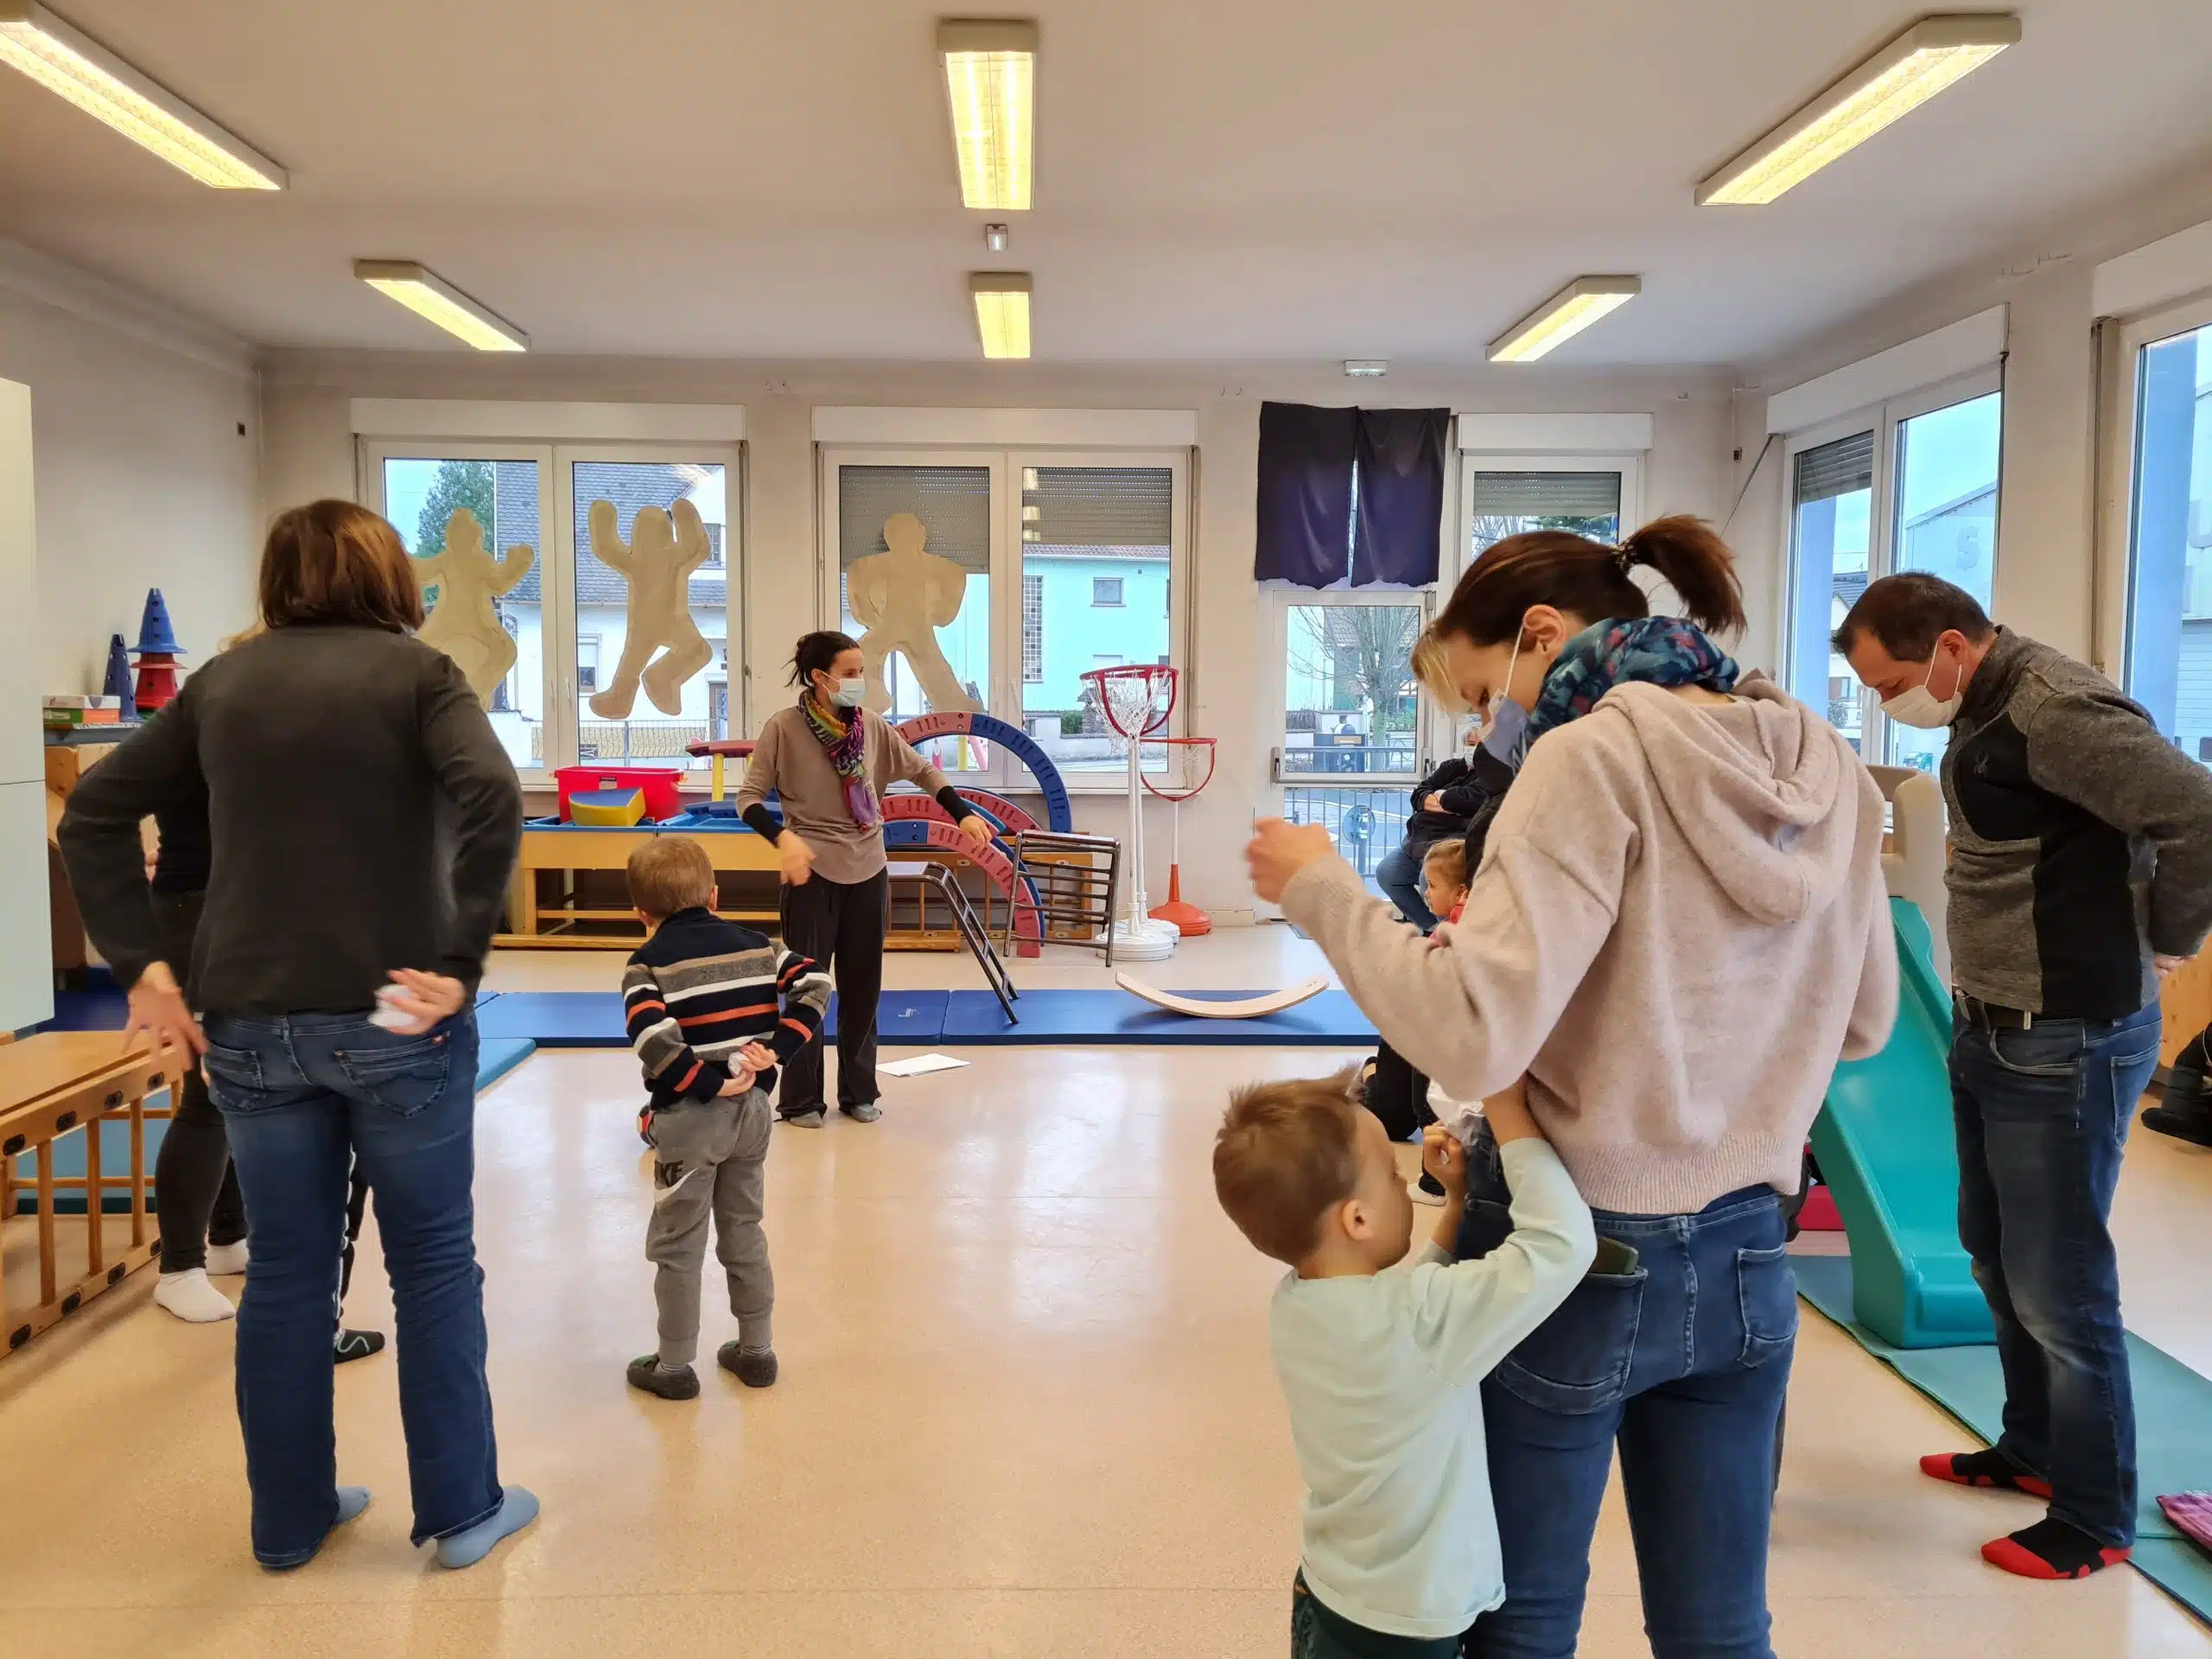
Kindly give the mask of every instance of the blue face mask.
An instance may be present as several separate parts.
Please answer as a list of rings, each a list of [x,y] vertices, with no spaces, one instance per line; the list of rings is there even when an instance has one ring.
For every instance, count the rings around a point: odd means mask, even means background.
[[[1531,712],[1503,689],[1489,701],[1490,719],[1478,746],[1503,765],[1518,768]],[[1510,687],[1514,669],[1517,664],[1519,639],[1517,632],[1503,685]]]

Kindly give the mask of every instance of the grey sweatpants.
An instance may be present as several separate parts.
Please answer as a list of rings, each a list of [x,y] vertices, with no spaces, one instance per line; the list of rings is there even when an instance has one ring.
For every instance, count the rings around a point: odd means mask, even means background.
[[[654,1286],[658,1314],[658,1360],[668,1368],[687,1365],[696,1357],[700,1319],[701,1278],[711,1215],[718,1256],[727,1273],[731,1311],[740,1322],[740,1341],[748,1351],[770,1348],[773,1282],[762,1224],[766,1163],[774,1116],[767,1095],[757,1089],[744,1096],[680,1106],[653,1114],[650,1130],[656,1157],[654,1205],[647,1232],[646,1255],[658,1268]]]

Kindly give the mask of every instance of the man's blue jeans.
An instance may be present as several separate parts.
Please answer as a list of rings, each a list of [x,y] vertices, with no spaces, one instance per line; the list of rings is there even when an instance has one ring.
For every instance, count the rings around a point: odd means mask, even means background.
[[[1959,1232],[1993,1313],[2007,1394],[1999,1449],[2021,1471],[2050,1481],[2052,1513],[2109,1548],[2129,1548],[2134,1540],[2137,1497],[2133,1412],[2113,1247],[2107,1226],[2127,1129],[2159,1058],[2162,1014],[2157,1003],[2119,1021],[2039,1020],[2029,1030],[1991,1029],[1959,1012],[1949,1062],[1961,1175]]]
[[[1382,858],[1376,868],[1376,881],[1408,921],[1425,931],[1433,928],[1439,919],[1429,911],[1423,896],[1421,856],[1427,848],[1416,849],[1411,855],[1403,845]]]
[[[1617,1444],[1654,1659],[1772,1659],[1765,1585],[1776,1443],[1797,1326],[1795,1277],[1784,1255],[1784,1228],[1776,1192],[1761,1185],[1730,1193],[1694,1215],[1648,1217],[1594,1211],[1597,1233],[1635,1248],[1639,1260],[1627,1274],[1594,1274],[1484,1382],[1483,1404],[1508,1599],[1478,1622],[1465,1641],[1470,1659],[1571,1659],[1577,1647],[1594,1530]],[[1460,1254],[1479,1253],[1503,1237],[1492,1192],[1471,1200]],[[1478,1145],[1471,1189],[1493,1145],[1485,1135]]]
[[[347,1014],[209,1019],[207,1067],[213,1099],[222,1110],[249,1217],[251,1258],[237,1325],[236,1389],[251,1495],[253,1552],[267,1566],[293,1566],[312,1555],[336,1517],[332,1345],[352,1159],[357,1156],[372,1190],[397,1313],[399,1398],[410,1464],[416,1542],[463,1530],[492,1515],[501,1501],[486,1365],[486,1339],[473,1231],[473,1123],[478,1037],[473,1014],[465,1012],[424,1036],[399,1036]]]

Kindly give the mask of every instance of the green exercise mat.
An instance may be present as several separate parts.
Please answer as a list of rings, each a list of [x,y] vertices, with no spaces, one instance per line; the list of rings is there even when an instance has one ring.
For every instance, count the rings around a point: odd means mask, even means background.
[[[2137,1427],[2139,1486],[2137,1545],[2132,1564],[2207,1621],[2212,1621],[2212,1559],[2177,1532],[2156,1505],[2159,1494],[2212,1488],[2212,1382],[2132,1332],[2127,1338]],[[1852,1262],[1847,1257],[1792,1256],[1802,1298],[1984,1440],[1993,1443],[2000,1433],[2004,1391],[1997,1351],[1990,1345],[1903,1349],[1887,1343],[1854,1319]]]

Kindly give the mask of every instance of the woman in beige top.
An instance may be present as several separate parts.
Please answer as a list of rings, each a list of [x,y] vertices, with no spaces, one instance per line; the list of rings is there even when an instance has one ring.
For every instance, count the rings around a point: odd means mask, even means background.
[[[820,631],[802,636],[794,650],[790,682],[802,690],[797,704],[772,714],[762,726],[736,805],[745,823],[775,845],[781,869],[781,931],[786,945],[833,971],[837,990],[838,1100],[841,1111],[863,1123],[880,1117],[875,1071],[876,1022],[888,912],[888,881],[880,802],[892,782],[907,781],[932,794],[978,849],[991,841],[991,823],[960,798],[936,766],[916,752],[880,716],[863,708],[865,663],[859,644],[841,632]],[[823,1047],[818,1034],[784,1070],[779,1110],[784,1121],[817,1128],[825,1122]],[[779,796],[784,817],[780,825],[764,804],[771,791]]]

